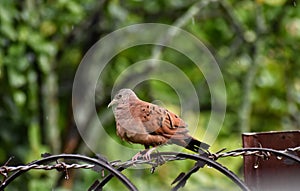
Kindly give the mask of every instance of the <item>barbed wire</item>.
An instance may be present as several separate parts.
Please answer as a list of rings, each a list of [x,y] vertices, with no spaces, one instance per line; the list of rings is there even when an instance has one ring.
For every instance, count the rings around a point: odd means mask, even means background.
[[[231,157],[248,156],[253,155],[267,159],[271,156],[271,152],[276,151],[278,152],[276,153],[289,154],[297,152],[300,152],[300,146],[297,147],[284,149],[285,150],[276,150],[270,149],[270,151],[263,151],[263,149],[269,149],[267,148],[247,148],[239,149],[231,151],[220,153],[215,153],[217,154],[211,153],[209,153],[209,157],[215,160],[220,159],[218,158]]]
[[[12,166],[8,166],[9,161],[10,163],[11,157],[0,169],[1,175],[4,177],[2,181],[0,181],[0,191],[4,190],[8,185],[18,177],[32,168],[33,169],[43,169],[48,170],[55,169],[64,173],[65,179],[69,179],[69,169],[80,168],[93,168],[94,171],[98,172],[102,172],[106,171],[110,174],[117,178],[124,186],[133,191],[137,191],[137,189],[128,178],[119,171],[110,165],[108,161],[103,157],[99,155],[96,155],[96,158],[93,158],[82,155],[76,154],[64,154],[52,155],[48,153],[42,155],[43,159],[36,160],[26,165],[14,166],[17,168],[9,168]],[[62,159],[64,160],[63,162],[59,161]],[[78,161],[74,165],[74,161]],[[72,164],[67,164],[67,162],[72,163]],[[84,164],[78,164],[79,162]]]
[[[0,183],[0,188],[8,182],[5,180],[10,178],[19,172],[25,172],[32,169],[39,170],[51,170],[55,169],[66,173],[66,178],[69,179],[68,170],[71,169],[92,169],[99,172],[99,165],[97,165],[97,161],[101,163],[100,167],[106,167],[106,165],[111,166],[108,168],[114,168],[118,171],[121,171],[129,167],[133,166],[146,164],[151,166],[151,172],[152,174],[157,167],[165,163],[170,161],[190,159],[195,160],[199,162],[198,160],[202,160],[203,164],[213,163],[220,158],[232,157],[247,156],[255,156],[260,157],[264,159],[269,159],[273,155],[279,160],[283,157],[288,158],[300,163],[300,159],[298,155],[300,151],[300,146],[292,148],[288,148],[284,150],[276,150],[268,148],[246,148],[238,149],[226,152],[223,152],[225,149],[215,153],[206,152],[202,152],[199,154],[190,154],[171,152],[159,152],[151,154],[151,160],[146,160],[142,157],[137,160],[119,161],[114,161],[108,162],[105,158],[100,155],[98,155],[96,159],[87,157],[82,155],[67,154],[55,155],[42,155],[44,159],[49,158],[53,158],[52,163],[57,162],[54,164],[38,164],[34,161],[26,165],[10,166],[8,164],[11,159],[8,160],[4,165],[0,167],[0,173],[3,177],[3,179]],[[70,159],[74,159],[68,163],[56,160],[53,160],[55,157],[59,158]],[[88,163],[81,164],[71,162],[77,159],[84,159]],[[236,179],[235,175],[227,169],[229,174],[231,174],[232,178]],[[109,181],[113,175],[111,173],[105,182]],[[239,185],[244,187],[243,183],[236,180]],[[102,187],[105,183],[99,183]],[[11,172],[15,172],[14,174],[10,176]],[[130,183],[128,183],[128,187],[131,187]],[[196,170],[200,168],[196,166]],[[100,168],[102,172],[104,171]],[[224,173],[226,176],[226,172]],[[124,180],[125,182],[128,180]]]
[[[41,165],[33,164],[29,165],[11,166],[1,166],[0,169],[0,174],[4,175],[3,174],[5,173],[17,171],[21,170],[22,171],[27,171],[32,169],[41,170],[51,170],[55,169],[59,171],[67,169],[90,169],[95,167],[95,165],[87,164],[67,164],[63,162],[59,162],[59,163],[52,165]]]
[[[91,169],[95,167],[95,165],[89,164],[78,164],[74,163],[72,164],[68,164],[63,162],[59,162],[52,165],[40,165],[34,164],[14,166],[10,166],[4,165],[0,167],[0,174],[5,176],[7,173],[21,170],[25,171],[33,169],[40,170],[51,170],[55,169],[59,171],[66,169]],[[142,164],[148,164],[152,166],[162,165],[164,163],[170,161],[178,160],[182,160],[186,159],[175,155],[173,156],[171,155],[159,157],[161,155],[153,154],[152,153],[153,157],[149,160],[144,160],[142,157],[137,160],[130,160],[122,162],[123,161],[113,161],[109,163],[114,167],[124,167]],[[244,150],[248,148],[242,148],[244,149],[239,149],[231,151],[218,153],[208,153],[208,158],[215,160],[220,158],[231,157],[248,156],[252,155],[266,158],[271,156],[272,153],[259,150]],[[286,153],[291,154],[291,152],[300,152],[300,146],[298,147],[290,148],[283,150],[275,150],[281,153]],[[250,148],[253,149],[260,149],[258,148]]]

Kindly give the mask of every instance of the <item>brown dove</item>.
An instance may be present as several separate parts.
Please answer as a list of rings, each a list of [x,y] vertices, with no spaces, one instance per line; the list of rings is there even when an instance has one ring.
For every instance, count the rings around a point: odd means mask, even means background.
[[[201,142],[191,136],[188,131],[186,123],[175,114],[160,106],[140,100],[131,89],[121,89],[114,97],[112,101],[109,103],[108,107],[112,107],[116,122],[116,131],[118,136],[123,140],[132,143],[138,143],[144,145],[147,152],[143,156],[149,160],[151,152],[158,146],[168,144],[176,144],[192,151],[197,152],[201,149],[207,150],[210,146],[208,144]],[[140,152],[132,158],[135,160],[140,156]],[[154,147],[149,150],[150,146]]]

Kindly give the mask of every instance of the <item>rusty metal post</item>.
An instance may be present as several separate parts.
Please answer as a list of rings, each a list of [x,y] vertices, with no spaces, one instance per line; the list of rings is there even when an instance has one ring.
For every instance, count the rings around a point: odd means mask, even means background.
[[[283,158],[275,156],[271,156],[268,160],[264,160],[263,158],[251,155],[253,156],[244,156],[244,173],[245,181],[248,186],[251,190],[295,190],[300,191],[300,165],[288,159]],[[252,133],[245,133],[242,135],[243,143],[244,148],[258,147],[269,148],[278,150],[282,150],[286,149],[300,146],[300,131],[287,131],[283,132],[274,132]],[[300,156],[300,152],[297,152],[296,155]]]

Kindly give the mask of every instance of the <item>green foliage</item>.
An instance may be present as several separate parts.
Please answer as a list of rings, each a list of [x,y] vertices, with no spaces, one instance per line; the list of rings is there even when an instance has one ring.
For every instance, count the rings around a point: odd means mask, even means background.
[[[184,1],[162,1],[158,0],[146,1],[131,0],[127,1],[68,0],[48,1],[30,1],[0,0],[0,102],[0,164],[4,163],[10,156],[16,156],[11,164],[26,163],[39,158],[41,153],[81,152],[85,154],[89,154],[84,143],[77,135],[71,110],[72,104],[71,96],[73,79],[77,68],[88,49],[102,37],[122,27],[138,23],[163,23],[172,25],[199,2],[194,0]],[[299,115],[300,103],[300,58],[297,54],[300,50],[300,17],[299,6],[292,1],[280,0],[268,0],[246,1],[229,0],[225,1],[211,2],[190,18],[181,27],[200,39],[216,57],[225,81],[227,93],[227,112],[223,126],[212,148],[213,153],[225,147],[229,149],[242,147],[240,134],[244,131],[258,131],[299,129],[300,125]],[[110,99],[110,93],[114,82],[123,71],[134,63],[151,57],[153,45],[143,45],[126,49],[114,57],[106,67],[98,86],[96,98],[98,115],[105,120],[103,125],[109,136],[99,135],[92,145],[109,154],[109,160],[117,160],[119,150],[103,143],[112,138],[128,147],[141,148],[124,143],[115,135],[115,127],[111,113],[106,107]],[[211,95],[203,75],[190,59],[175,50],[164,48],[161,52],[161,59],[170,62],[180,69],[190,80],[200,96],[199,102],[201,106],[200,128],[207,124],[210,116]],[[160,166],[153,175],[147,170],[129,170],[124,173],[142,190],[168,190],[173,179],[182,171],[187,171],[193,164],[189,161],[180,161]],[[166,107],[179,112],[180,103],[171,87],[167,83],[152,80],[139,84],[136,89],[141,98],[148,101],[162,100]],[[197,172],[188,182],[184,190],[195,190],[200,188],[204,190],[227,190],[238,189],[227,178],[206,167]],[[10,190],[48,190],[55,185],[59,176],[58,172],[32,171],[10,186]],[[76,180],[69,190],[81,190],[88,187],[100,174],[87,170],[80,170],[72,177]],[[242,160],[229,158],[220,160],[220,162],[241,176]],[[120,190],[124,188],[116,179],[107,185],[107,190]],[[189,111],[189,121],[199,118],[194,111]],[[61,183],[57,189],[68,190],[67,186]],[[92,123],[87,125],[87,131],[93,132]]]

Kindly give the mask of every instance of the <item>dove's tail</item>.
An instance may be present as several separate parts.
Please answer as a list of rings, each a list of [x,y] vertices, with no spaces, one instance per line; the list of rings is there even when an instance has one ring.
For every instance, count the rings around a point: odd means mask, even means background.
[[[207,149],[211,146],[194,138],[188,135],[183,138],[174,138],[172,139],[172,143],[176,144],[194,152],[199,152],[199,150],[209,150]]]
[[[191,137],[187,139],[185,139],[183,140],[187,143],[186,144],[185,148],[192,151],[197,152],[199,151],[199,149],[209,150],[207,149],[211,146],[203,142],[197,140]]]

